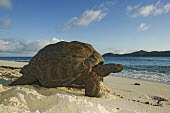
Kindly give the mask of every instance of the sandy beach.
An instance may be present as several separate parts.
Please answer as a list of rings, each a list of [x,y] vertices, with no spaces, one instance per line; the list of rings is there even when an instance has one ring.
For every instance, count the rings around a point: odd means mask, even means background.
[[[104,79],[104,86],[106,86],[102,91],[102,97],[98,98],[93,98],[84,96],[84,89],[79,89],[62,87],[56,88],[45,88],[35,85],[31,86],[27,85],[23,86],[9,86],[7,85],[22,75],[19,72],[22,67],[28,63],[19,62],[5,61],[0,61],[0,112],[3,113],[170,113],[170,84],[159,83],[147,81],[132,79],[119,77],[109,76]],[[18,67],[20,68],[12,69],[8,67]]]
[[[0,60],[0,66],[6,66],[13,67],[17,67],[21,68],[25,65],[29,63],[25,62],[20,62],[10,61],[6,61]]]

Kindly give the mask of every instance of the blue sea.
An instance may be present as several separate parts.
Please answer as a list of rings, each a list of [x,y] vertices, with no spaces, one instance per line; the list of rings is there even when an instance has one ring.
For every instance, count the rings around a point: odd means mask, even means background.
[[[153,81],[160,82],[170,83],[170,57],[105,57],[105,63],[119,63],[123,65],[124,66],[124,70],[120,73],[111,74],[114,76],[120,76],[125,77],[138,79],[147,80]]]
[[[104,57],[105,61],[105,64],[110,63],[118,63],[123,65],[124,66],[124,70],[122,72],[118,73],[111,74],[114,76],[118,76],[132,78],[146,80],[154,81],[159,82],[170,83],[170,57]],[[14,61],[23,62],[29,62],[32,57],[0,57],[0,60]]]
[[[0,60],[12,61],[23,62],[29,62],[30,61],[32,57],[0,57]]]

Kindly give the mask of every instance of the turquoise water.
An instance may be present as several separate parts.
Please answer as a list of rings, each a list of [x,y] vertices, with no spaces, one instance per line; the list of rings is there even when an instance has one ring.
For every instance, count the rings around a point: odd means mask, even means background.
[[[170,83],[170,57],[105,57],[105,63],[119,63],[123,65],[124,67],[124,69],[121,73],[111,74],[115,76],[120,76],[132,78],[148,80],[160,82],[163,82]]]
[[[124,70],[122,72],[118,73],[111,74],[114,76],[119,76],[133,78],[147,80],[170,83],[170,57],[104,57],[106,65],[108,63],[118,63],[123,65],[124,66]],[[15,61],[23,61],[27,62],[33,57],[0,57],[0,60]]]
[[[12,61],[23,62],[29,62],[30,61],[32,57],[0,57],[0,60]]]

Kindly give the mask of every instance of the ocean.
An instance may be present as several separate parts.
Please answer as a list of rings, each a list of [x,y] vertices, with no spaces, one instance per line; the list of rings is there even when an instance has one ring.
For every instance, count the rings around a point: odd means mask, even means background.
[[[11,61],[24,62],[29,62],[30,61],[32,57],[0,57],[0,60]]]
[[[111,75],[115,76],[119,76],[131,78],[137,79],[148,80],[152,81],[161,82],[170,83],[170,57],[104,57],[106,65],[108,63],[119,63],[123,65],[124,66],[124,70],[120,73],[115,73]]]
[[[104,57],[105,60],[105,64],[110,63],[118,63],[123,65],[124,66],[124,70],[123,71],[119,73],[114,73],[110,75],[117,76],[126,77],[130,78],[146,80],[154,81],[159,82],[170,83],[170,57]],[[14,61],[23,62],[27,62],[33,57],[0,57],[0,60]]]

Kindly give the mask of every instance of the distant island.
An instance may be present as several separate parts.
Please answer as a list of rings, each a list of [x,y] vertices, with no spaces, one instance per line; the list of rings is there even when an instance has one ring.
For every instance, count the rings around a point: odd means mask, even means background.
[[[108,53],[101,55],[104,57],[170,57],[170,51],[155,51],[149,52],[142,50],[139,51],[125,54],[120,54]]]

